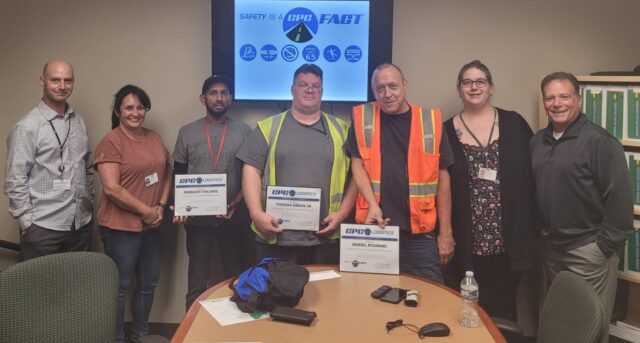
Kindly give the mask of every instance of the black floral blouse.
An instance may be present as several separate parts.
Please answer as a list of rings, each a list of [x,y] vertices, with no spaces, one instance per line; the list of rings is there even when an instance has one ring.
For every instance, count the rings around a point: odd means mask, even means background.
[[[489,255],[498,254],[506,252],[506,248],[502,233],[502,221],[499,179],[499,148],[497,139],[486,148],[464,144],[462,146],[467,161],[470,178],[470,183],[469,181],[472,222],[473,248],[473,254],[478,255]],[[495,181],[484,179],[479,177],[480,168],[487,168],[497,172],[496,174]]]

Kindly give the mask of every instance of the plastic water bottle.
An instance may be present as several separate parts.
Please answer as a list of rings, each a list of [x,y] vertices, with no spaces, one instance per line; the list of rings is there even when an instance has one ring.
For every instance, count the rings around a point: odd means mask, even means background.
[[[460,285],[460,289],[462,304],[460,315],[460,325],[467,327],[477,327],[479,324],[478,308],[479,290],[478,284],[474,278],[474,273],[471,271],[466,271],[465,276]]]

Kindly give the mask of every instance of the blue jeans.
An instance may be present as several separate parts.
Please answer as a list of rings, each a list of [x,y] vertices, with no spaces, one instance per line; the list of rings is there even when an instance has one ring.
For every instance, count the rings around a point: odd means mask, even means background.
[[[410,274],[437,282],[443,284],[443,278],[440,266],[440,260],[436,241],[432,235],[404,236],[401,233],[400,242],[400,272]]]
[[[117,304],[116,331],[116,342],[124,342],[124,325],[125,301],[129,287],[132,283],[134,272],[136,276],[137,282],[132,305],[132,325],[131,342],[137,342],[139,338],[148,333],[148,321],[153,301],[155,288],[158,282],[160,267],[160,231],[156,229],[133,232],[109,229],[100,225],[99,230],[105,253],[116,262],[120,277]]]

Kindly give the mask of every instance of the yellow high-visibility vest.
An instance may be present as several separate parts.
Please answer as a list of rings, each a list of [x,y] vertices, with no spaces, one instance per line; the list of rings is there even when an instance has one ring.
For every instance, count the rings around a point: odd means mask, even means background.
[[[340,207],[347,176],[350,165],[350,158],[345,154],[343,146],[346,141],[349,125],[348,123],[341,119],[327,114],[323,112],[322,115],[328,124],[329,133],[332,139],[333,145],[333,161],[330,184],[329,197],[329,213],[335,213]],[[290,114],[286,111],[258,122],[257,124],[265,139],[269,148],[267,162],[262,174],[262,194],[261,198],[263,208],[265,208],[267,186],[276,186],[276,161],[275,161],[277,141],[286,116]],[[265,241],[270,244],[276,244],[277,240],[277,235],[265,235],[257,229],[254,223],[252,223],[252,230]],[[339,231],[336,231],[328,238],[335,239],[339,238]]]

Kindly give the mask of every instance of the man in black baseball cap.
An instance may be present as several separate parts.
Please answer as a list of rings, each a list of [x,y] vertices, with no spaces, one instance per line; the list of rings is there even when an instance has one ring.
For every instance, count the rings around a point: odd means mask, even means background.
[[[226,182],[227,214],[216,216],[173,216],[173,223],[185,225],[187,252],[189,257],[188,278],[188,288],[186,296],[186,304],[187,310],[199,295],[209,287],[218,282],[238,274],[256,260],[253,256],[255,245],[250,227],[250,221],[243,201],[241,189],[241,162],[234,157],[250,132],[250,128],[240,120],[229,116],[228,110],[232,102],[232,84],[229,78],[215,74],[204,81],[199,99],[206,110],[206,115],[182,127],[179,132],[173,154],[174,174],[226,174]],[[212,254],[216,244],[223,270],[223,275],[210,275]]]

